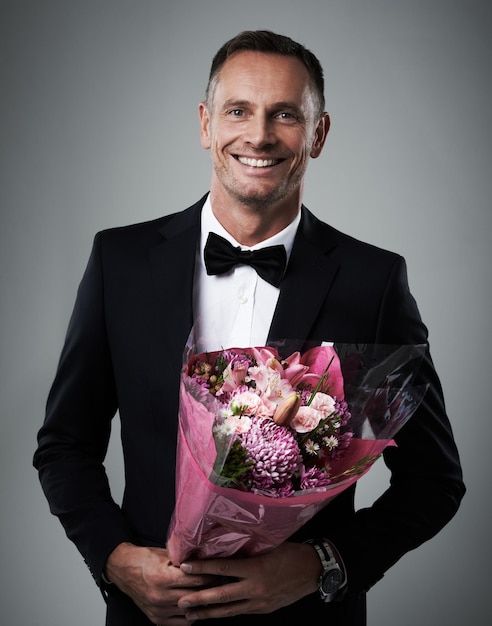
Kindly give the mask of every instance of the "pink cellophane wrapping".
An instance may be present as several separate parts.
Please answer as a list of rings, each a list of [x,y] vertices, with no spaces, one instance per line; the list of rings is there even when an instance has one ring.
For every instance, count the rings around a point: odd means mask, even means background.
[[[176,468],[176,504],[169,532],[167,547],[171,561],[177,566],[186,559],[224,557],[234,554],[250,555],[271,549],[284,541],[338,495],[356,481],[370,469],[372,462],[368,462],[360,473],[320,491],[284,498],[274,498],[215,485],[209,480],[215,462],[216,451],[212,430],[215,415],[186,391],[185,385],[181,385],[178,442]],[[343,458],[332,463],[333,474],[339,474],[365,457],[376,457],[393,441],[385,439],[373,439],[367,440],[354,438]]]

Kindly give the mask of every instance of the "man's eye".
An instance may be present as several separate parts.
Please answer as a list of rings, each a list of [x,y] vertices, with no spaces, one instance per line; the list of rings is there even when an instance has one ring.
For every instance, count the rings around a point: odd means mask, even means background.
[[[229,114],[234,117],[240,117],[244,114],[243,110],[239,109],[234,109],[230,111]]]
[[[296,119],[294,115],[291,113],[287,112],[283,111],[285,112],[281,112],[276,116],[280,119],[285,120],[292,120]]]

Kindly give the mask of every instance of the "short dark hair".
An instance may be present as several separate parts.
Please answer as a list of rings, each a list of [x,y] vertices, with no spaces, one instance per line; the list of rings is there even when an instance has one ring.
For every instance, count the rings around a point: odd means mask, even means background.
[[[320,116],[325,107],[324,88],[324,78],[322,66],[316,56],[309,50],[289,37],[265,30],[248,31],[240,33],[225,43],[214,56],[211,67],[206,92],[206,101],[210,106],[216,83],[222,67],[227,59],[236,52],[243,51],[254,51],[266,53],[273,53],[298,58],[308,70],[312,85],[317,107],[317,111]]]

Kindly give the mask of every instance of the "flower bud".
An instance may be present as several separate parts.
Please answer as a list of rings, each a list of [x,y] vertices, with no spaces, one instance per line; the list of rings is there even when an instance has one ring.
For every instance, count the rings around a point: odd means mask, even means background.
[[[296,415],[301,403],[301,397],[296,392],[292,392],[281,400],[281,401],[277,406],[273,418],[275,423],[280,426],[288,426]]]

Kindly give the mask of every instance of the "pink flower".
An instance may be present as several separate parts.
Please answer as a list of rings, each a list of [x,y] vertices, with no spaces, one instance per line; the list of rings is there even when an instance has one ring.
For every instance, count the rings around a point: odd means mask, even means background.
[[[266,405],[263,398],[251,391],[241,391],[232,395],[230,406],[232,411],[236,415],[240,413],[246,415],[251,416],[255,415],[259,417],[271,417],[272,411],[270,407]]]
[[[330,395],[320,392],[318,392],[313,399],[310,405],[311,408],[318,410],[324,413],[324,417],[327,417],[333,413],[335,409],[335,399]]]
[[[289,381],[292,387],[297,387],[301,381],[304,375],[309,370],[308,366],[302,364],[301,360],[301,356],[300,352],[295,352],[285,360],[286,367],[284,371],[286,379]]]
[[[289,425],[298,433],[308,433],[318,426],[319,422],[325,417],[322,412],[309,406],[300,406],[296,415]]]
[[[301,378],[298,384],[310,385],[314,389],[318,383],[321,377],[326,371],[326,380],[322,387],[322,391],[329,391],[330,395],[340,398],[344,398],[343,378],[339,358],[334,348],[329,346],[319,346],[309,350],[301,356],[300,361],[303,365],[307,366],[308,370]]]
[[[320,421],[330,416],[335,411],[335,400],[329,395],[320,392],[315,395],[313,400],[309,406],[302,406],[298,409],[297,414],[290,424],[293,429],[300,433],[306,433],[311,431],[318,426]]]
[[[284,371],[279,361],[272,359],[261,365],[249,367],[249,377],[254,380],[256,393],[257,392],[275,405],[283,398],[288,396],[293,390],[288,380],[284,376]]]
[[[251,351],[252,356],[255,360],[258,365],[272,366],[271,364],[272,362],[279,363],[280,359],[278,352],[274,348],[258,347],[256,348],[252,348]]]
[[[249,360],[245,358],[235,358],[228,364],[223,373],[224,382],[220,391],[222,394],[233,391],[238,387],[244,384],[250,364]]]

